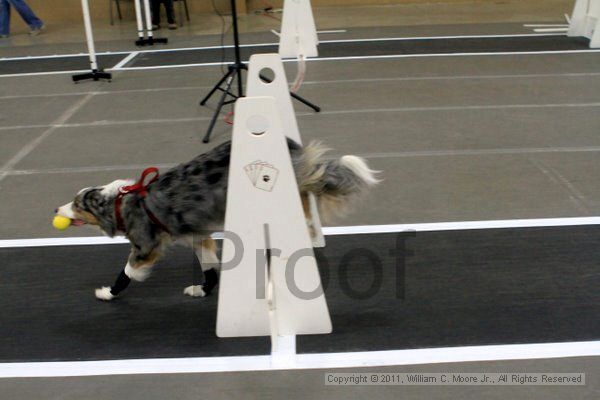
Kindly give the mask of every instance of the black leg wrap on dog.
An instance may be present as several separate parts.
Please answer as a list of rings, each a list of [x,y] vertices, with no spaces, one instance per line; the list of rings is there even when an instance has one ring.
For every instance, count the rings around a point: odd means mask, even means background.
[[[116,296],[121,292],[127,288],[131,281],[131,279],[126,275],[124,269],[119,275],[115,283],[111,288],[111,294],[115,296]]]
[[[218,283],[219,280],[217,271],[213,268],[210,269],[204,272],[204,275],[205,279],[203,285],[202,284],[203,289],[207,296],[210,293]]]

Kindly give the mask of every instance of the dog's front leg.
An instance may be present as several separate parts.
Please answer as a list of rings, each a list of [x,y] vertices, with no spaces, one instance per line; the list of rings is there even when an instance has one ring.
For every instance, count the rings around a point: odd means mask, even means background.
[[[155,252],[152,252],[149,256],[145,257],[140,256],[139,252],[133,250],[124,269],[119,274],[113,286],[109,287],[103,287],[95,290],[95,295],[99,300],[109,301],[113,299],[126,289],[132,280],[139,281],[143,281],[147,279],[156,260],[158,258]]]
[[[204,282],[199,285],[192,285],[184,288],[184,294],[193,297],[204,297],[210,294],[210,293],[218,283],[218,269],[220,264],[216,252],[217,249],[215,241],[211,237],[204,239],[199,243],[193,243],[195,253],[200,263],[204,278]]]

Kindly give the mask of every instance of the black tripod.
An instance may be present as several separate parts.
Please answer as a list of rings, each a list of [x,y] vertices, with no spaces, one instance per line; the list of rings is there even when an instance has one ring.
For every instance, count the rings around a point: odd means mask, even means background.
[[[200,105],[204,106],[207,102],[217,90],[222,91],[217,107],[209,125],[208,129],[203,139],[203,143],[208,143],[210,139],[212,131],[222,108],[225,105],[233,103],[240,97],[244,97],[242,77],[242,70],[248,70],[247,65],[241,62],[239,40],[239,36],[237,20],[236,0],[231,0],[231,5],[233,32],[234,39],[235,63],[228,65],[228,70],[225,74],[206,96],[201,100]],[[290,92],[292,97],[318,112],[322,109],[294,93]],[[233,83],[237,79],[237,95],[231,91]],[[262,75],[259,77],[266,82],[272,82],[269,78]],[[226,100],[227,95],[233,98],[229,100]],[[224,89],[222,86],[224,83]]]

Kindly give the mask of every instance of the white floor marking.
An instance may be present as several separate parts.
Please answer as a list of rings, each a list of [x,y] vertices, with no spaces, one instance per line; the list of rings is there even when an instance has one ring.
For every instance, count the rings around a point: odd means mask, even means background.
[[[328,34],[341,33],[345,33],[348,31],[344,29],[340,29],[338,30],[319,30],[318,29],[317,34]]]
[[[55,120],[51,126],[40,135],[28,143],[16,154],[1,167],[0,168],[0,183],[2,182],[12,168],[24,158],[28,155],[41,143],[48,137],[58,128],[62,126],[67,121],[80,109],[95,95],[89,94],[83,97],[72,105]]]
[[[600,225],[600,217],[587,217],[553,218],[525,219],[468,221],[424,223],[352,226],[328,227],[323,228],[324,235],[337,235],[374,234],[403,232],[410,231],[422,232],[437,231],[470,230],[499,229],[541,227],[576,226]],[[100,245],[129,243],[125,237],[110,238],[103,236],[89,237],[68,237],[25,239],[10,239],[0,240],[0,248],[46,247],[59,246]],[[214,233],[213,238],[218,239],[222,238],[221,233]]]
[[[422,157],[457,156],[501,155],[536,154],[559,153],[594,152],[600,152],[600,146],[592,146],[588,147],[559,147],[537,148],[517,148],[495,149],[449,150],[410,151],[400,152],[358,153],[355,155],[369,159],[382,158],[399,158]]]
[[[136,164],[132,165],[119,165],[101,166],[79,167],[52,168],[48,169],[13,170],[9,171],[7,175],[14,176],[32,175],[43,174],[59,174],[84,173],[114,171],[127,171],[129,170],[142,171],[149,166],[147,165]],[[154,164],[152,165],[160,169],[169,169],[179,164],[177,163],[164,163],[162,164]]]
[[[334,115],[349,114],[372,113],[403,112],[455,111],[466,110],[486,110],[509,109],[552,108],[591,108],[600,107],[600,103],[566,103],[562,104],[558,103],[554,104],[512,104],[488,105],[442,106],[420,107],[404,107],[392,108],[370,109],[341,110],[323,111],[320,112],[321,115]],[[298,116],[308,116],[313,114],[307,113],[298,113]]]
[[[304,81],[303,85],[341,84],[346,83],[357,83],[407,81],[467,80],[502,79],[558,78],[563,77],[568,78],[591,77],[600,76],[600,72],[574,72],[570,73],[522,74],[492,75],[464,75],[450,76],[446,75],[440,76],[419,76],[376,78],[364,78],[344,79],[313,81]],[[160,92],[165,91],[183,91],[211,89],[214,86],[208,86],[162,87],[153,88],[135,89],[128,89],[100,92],[96,91],[63,93],[35,94],[14,95],[0,96],[0,100],[5,100],[27,98],[46,98],[75,96],[79,96],[92,93],[96,95],[108,95],[138,93]],[[0,127],[0,129],[13,129],[10,127]],[[36,125],[32,127],[39,127],[40,125]],[[43,127],[48,125],[41,125]]]
[[[170,359],[139,359],[96,361],[5,363],[0,363],[0,378],[22,378],[146,374],[199,373],[247,371],[264,371],[286,369],[302,370],[309,369],[361,368],[372,367],[465,362],[511,360],[521,360],[600,356],[600,341],[579,342],[518,344],[437,348],[381,351],[335,353],[297,354],[295,358],[291,357],[282,367],[273,362],[271,355],[257,356],[178,358]]]
[[[600,52],[600,49],[587,49],[583,50],[568,50],[546,51],[509,52],[483,52],[461,53],[445,53],[411,54],[386,55],[364,56],[322,57],[312,58],[307,61],[333,61],[356,60],[396,59],[407,58],[421,58],[452,57],[472,57],[495,56],[508,56],[517,55],[521,56],[530,55],[552,55],[571,54],[594,53]]]
[[[451,106],[411,107],[372,109],[339,110],[321,111],[319,115],[334,115],[353,114],[376,113],[405,112],[455,111],[470,110],[524,109],[555,108],[593,108],[600,107],[600,103],[554,103],[550,104],[523,104],[477,105]],[[123,125],[152,124],[164,124],[188,122],[194,122],[210,120],[212,117],[192,117],[190,118],[168,118],[158,119],[110,121],[105,120],[88,122],[65,124],[61,124],[59,128],[94,127]],[[56,124],[49,125],[29,125],[0,127],[0,131],[5,130],[11,130],[41,128],[55,126]],[[311,112],[298,112],[296,117],[308,117],[316,115]],[[502,152],[506,149],[500,149]]]
[[[345,83],[360,83],[383,82],[410,81],[426,81],[449,80],[475,80],[498,79],[521,79],[566,77],[571,78],[596,76],[600,76],[600,72],[586,72],[582,73],[559,73],[537,74],[518,74],[496,75],[477,75],[437,76],[423,76],[377,78],[366,78],[344,79],[331,80],[311,81],[304,81],[302,85],[342,84]]]
[[[536,32],[568,32],[569,28],[567,27],[564,28],[558,27],[554,28],[537,28],[533,30]]]
[[[429,37],[425,36],[411,37],[402,37],[380,38],[349,39],[323,40],[319,41],[319,43],[352,43],[365,42],[388,41],[412,41],[435,40],[469,39],[479,39],[502,38],[511,38],[534,37],[542,37],[563,36],[565,35],[549,34],[540,34],[530,33],[528,34],[512,34],[490,35],[460,35],[438,36]]]
[[[367,159],[388,158],[434,157],[447,156],[468,156],[493,155],[545,154],[560,153],[575,153],[600,152],[600,146],[591,146],[589,147],[559,147],[537,148],[517,148],[493,149],[451,150],[409,151],[397,152],[357,153],[356,155]],[[87,173],[113,171],[140,171],[148,166],[145,164],[135,164],[131,165],[112,165],[81,167],[67,167],[61,168],[12,170],[7,173],[8,176],[18,176],[48,174],[62,174]],[[175,166],[179,163],[165,163],[161,164],[153,164],[160,169],[167,169]]]
[[[558,23],[554,24],[525,24],[522,26],[527,27],[567,27],[570,25],[568,24],[561,24]]]
[[[28,73],[8,74],[0,74],[0,78],[26,77],[53,75],[76,74],[89,72],[89,70],[70,70],[68,71],[59,71],[37,72]]]
[[[109,68],[113,71],[117,71],[122,67],[128,63],[140,53],[138,52],[133,52],[124,58],[111,68]]]

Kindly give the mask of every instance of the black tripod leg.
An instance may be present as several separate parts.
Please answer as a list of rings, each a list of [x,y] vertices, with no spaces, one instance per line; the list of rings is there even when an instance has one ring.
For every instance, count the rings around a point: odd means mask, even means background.
[[[315,105],[302,97],[292,92],[290,92],[290,95],[295,99],[313,109],[314,111],[319,112],[321,111],[321,108],[316,105]]]
[[[204,106],[209,99],[219,88],[232,74],[235,70],[230,69],[221,79],[205,97],[204,99],[200,101],[200,105]]]
[[[306,105],[314,110],[314,111],[319,112],[321,111],[321,108],[305,99],[302,97],[292,92],[290,92],[291,97],[292,97],[297,100]],[[272,81],[271,79],[261,74],[259,76],[261,80],[267,83],[271,83]]]
[[[220,98],[219,102],[212,119],[206,134],[203,140],[204,143],[208,143],[210,139],[211,134],[217,119],[223,106],[226,97],[231,87],[234,78],[231,73],[225,76],[228,76],[226,86]]]

